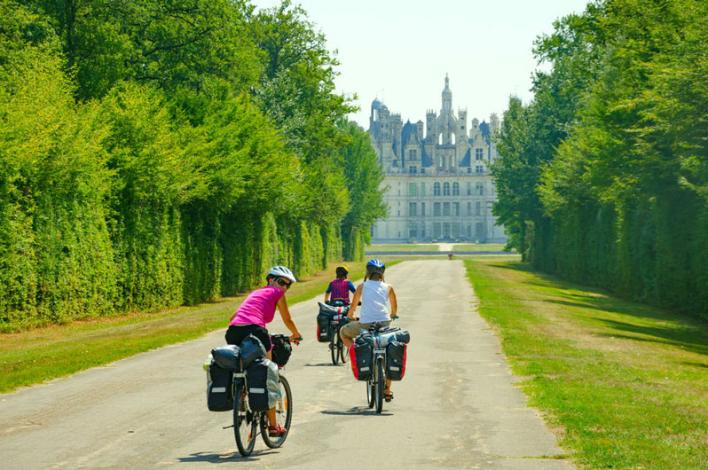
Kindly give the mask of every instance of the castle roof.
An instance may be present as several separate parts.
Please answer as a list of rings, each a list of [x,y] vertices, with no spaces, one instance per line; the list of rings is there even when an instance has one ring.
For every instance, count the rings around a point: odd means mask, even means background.
[[[482,135],[486,142],[488,143],[490,142],[491,132],[490,126],[486,121],[482,121],[479,125],[479,128]]]
[[[420,139],[418,135],[417,126],[409,121],[407,121],[402,130],[402,136],[401,141],[403,146],[410,144],[416,144],[420,145],[421,143]]]
[[[459,166],[466,167],[472,166],[471,165],[471,149],[468,147],[466,152],[459,164]]]
[[[423,144],[422,148],[421,157],[421,163],[423,167],[432,167],[434,163],[432,157],[427,153],[426,148]]]

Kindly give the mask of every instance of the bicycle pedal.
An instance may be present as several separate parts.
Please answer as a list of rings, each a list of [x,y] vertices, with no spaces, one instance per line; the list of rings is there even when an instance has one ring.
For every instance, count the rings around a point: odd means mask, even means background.
[[[234,426],[233,424],[228,426],[223,426],[222,429],[224,429],[233,428]]]

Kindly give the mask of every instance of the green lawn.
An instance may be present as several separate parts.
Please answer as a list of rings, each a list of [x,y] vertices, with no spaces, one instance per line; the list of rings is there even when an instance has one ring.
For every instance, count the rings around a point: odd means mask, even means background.
[[[506,244],[492,243],[473,243],[469,244],[453,244],[453,252],[474,251],[482,251],[486,252],[499,251],[503,251]]]
[[[34,329],[17,333],[0,334],[0,393],[11,391],[19,387],[38,383],[104,364],[155,348],[196,338],[208,332],[226,328],[228,320],[244,297],[240,296],[192,307],[184,307],[151,313],[136,313]],[[296,283],[288,293],[288,303],[293,304],[323,294],[327,284],[334,278],[334,269],[336,265],[332,264],[328,270]],[[364,262],[349,263],[351,280],[363,277]],[[388,265],[394,265],[396,260],[387,260]]]
[[[399,251],[412,252],[439,251],[438,244],[434,244],[374,244],[367,246],[366,251],[369,252],[401,252]]]
[[[521,386],[530,398],[530,403],[541,410],[546,420],[559,436],[561,445],[572,452],[573,459],[585,468],[666,469],[708,469],[708,325],[704,322],[611,297],[599,291],[574,285],[531,272],[524,264],[511,261],[475,259],[465,261],[469,277],[480,299],[480,312],[501,337],[504,350],[515,374],[522,378]]]
[[[440,243],[428,243],[426,244],[377,244],[369,245],[366,249],[367,252],[416,252],[439,251],[440,247]],[[483,243],[461,243],[459,244],[452,244],[452,249],[454,252],[469,251],[503,251],[505,244]]]

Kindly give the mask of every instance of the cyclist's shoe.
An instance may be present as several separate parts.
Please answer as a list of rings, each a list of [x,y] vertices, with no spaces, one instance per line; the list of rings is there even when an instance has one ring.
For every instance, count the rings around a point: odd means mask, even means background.
[[[287,430],[279,424],[274,425],[276,426],[268,426],[268,433],[269,437],[281,437],[287,433]]]
[[[393,400],[393,394],[390,390],[389,392],[384,392],[384,398],[386,402],[389,402]]]

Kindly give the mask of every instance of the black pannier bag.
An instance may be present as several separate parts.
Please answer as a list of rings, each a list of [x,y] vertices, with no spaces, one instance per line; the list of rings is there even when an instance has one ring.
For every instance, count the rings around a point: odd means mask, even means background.
[[[255,336],[250,334],[240,343],[240,353],[242,362],[242,366],[245,371],[255,360],[266,356],[266,351],[264,346],[260,340]]]
[[[232,371],[221,367],[212,359],[207,371],[207,403],[209,411],[229,411],[233,409],[232,382],[233,376]]]
[[[386,348],[386,374],[387,378],[396,381],[402,380],[405,374],[407,353],[407,344],[396,341],[391,341]]]
[[[236,371],[240,371],[240,348],[235,345],[226,345],[218,348],[212,349],[211,353],[214,361],[222,368]]]
[[[331,323],[337,316],[343,324],[342,319],[345,319],[349,308],[348,306],[333,306],[318,302],[319,308],[319,312],[317,318],[317,340],[320,342],[328,342],[332,339],[332,335],[335,334],[335,330],[332,328]]]
[[[332,330],[330,326],[330,322],[331,316],[327,313],[320,312],[317,317],[317,340],[320,342],[328,342],[331,340]]]
[[[292,351],[292,347],[290,343],[285,340],[285,335],[274,335],[270,337],[273,347],[272,352],[272,359],[277,365],[281,367],[285,366],[289,359],[291,355]]]
[[[246,377],[249,406],[252,411],[265,411],[269,409],[268,402],[268,392],[267,388],[268,370],[268,366],[265,360],[261,359],[255,359],[246,370]]]
[[[355,341],[353,346],[350,351],[351,366],[355,379],[362,381],[368,380],[371,376],[372,372],[373,352],[373,347],[369,337],[364,338],[358,337]]]

